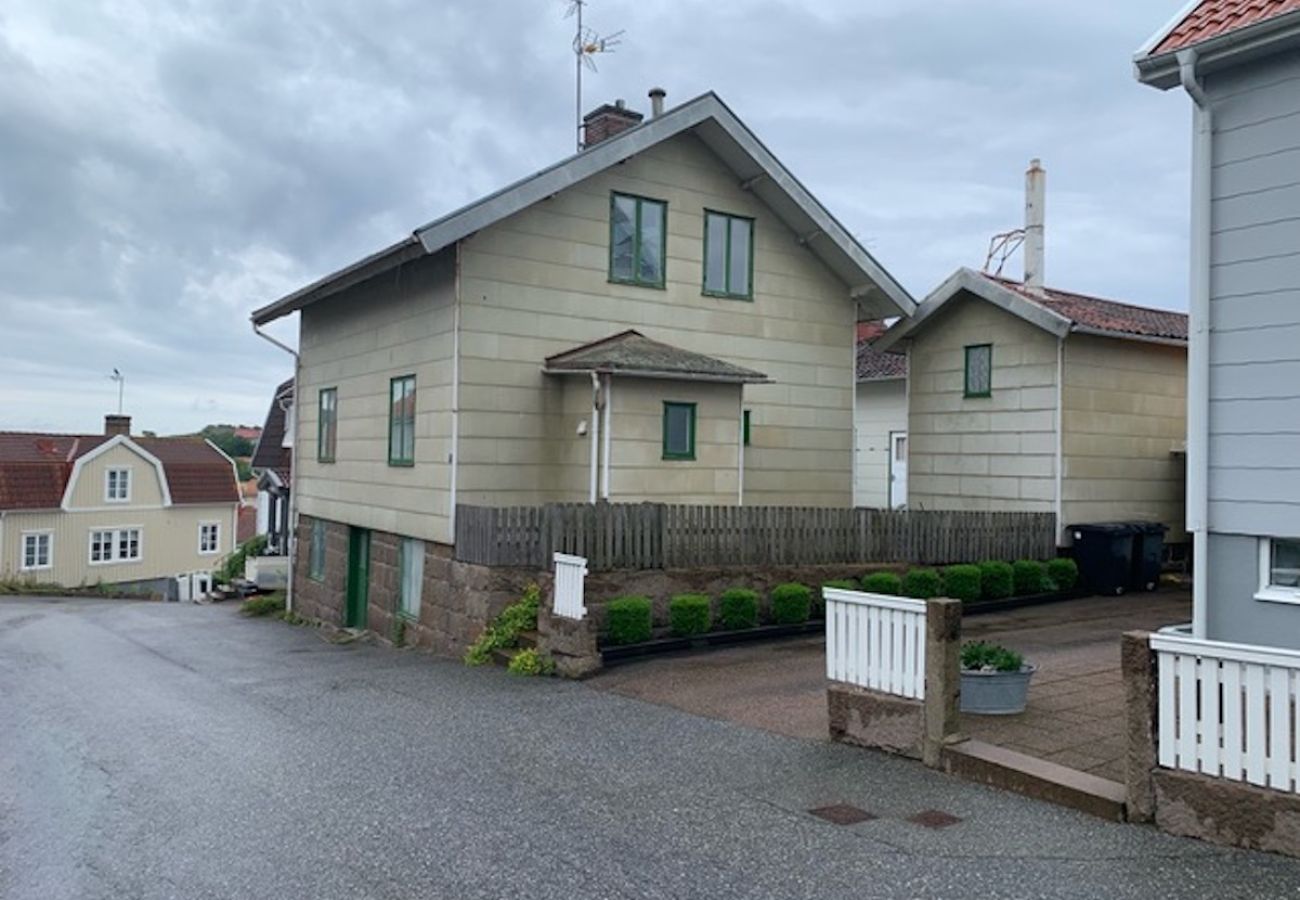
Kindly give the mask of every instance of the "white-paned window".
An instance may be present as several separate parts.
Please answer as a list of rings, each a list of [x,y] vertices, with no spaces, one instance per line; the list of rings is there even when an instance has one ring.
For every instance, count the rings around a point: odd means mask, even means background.
[[[1255,595],[1257,599],[1300,604],[1300,538],[1272,538],[1259,540],[1259,592]]]
[[[141,529],[137,526],[111,529],[98,529],[90,531],[90,547],[89,560],[91,564],[102,564],[116,562],[132,562],[142,560],[142,550]]]
[[[317,581],[323,581],[325,577],[326,539],[325,521],[316,518],[312,522],[311,545],[309,559],[309,577]]]
[[[220,523],[211,522],[209,523],[201,523],[199,527],[199,553],[203,555],[211,555],[219,552],[220,542]]]
[[[421,539],[403,538],[399,546],[400,594],[400,615],[413,619],[419,619],[422,590],[425,544]]]
[[[31,532],[22,534],[22,551],[21,570],[38,570],[52,568],[52,548],[53,536],[51,532]]]
[[[105,501],[110,502],[128,502],[130,498],[130,478],[131,472],[129,468],[111,468],[105,472]]]

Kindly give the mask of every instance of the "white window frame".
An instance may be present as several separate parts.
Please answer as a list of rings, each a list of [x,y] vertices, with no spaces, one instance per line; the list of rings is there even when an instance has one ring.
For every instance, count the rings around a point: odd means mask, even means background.
[[[34,530],[21,532],[22,539],[20,548],[19,571],[38,571],[53,569],[54,547],[54,535],[52,530]],[[42,537],[46,538],[46,560],[45,564],[27,565],[27,556],[28,540]]]
[[[141,562],[144,558],[144,528],[140,525],[95,527],[88,530],[87,559],[89,565],[94,566]],[[99,560],[94,559],[95,538],[97,534],[110,534],[109,550],[107,558]],[[136,543],[136,555],[131,558],[120,554],[120,545],[124,535],[133,531],[137,532]]]
[[[1271,584],[1272,562],[1272,544],[1275,539],[1297,540],[1293,538],[1277,538],[1270,537],[1258,539],[1258,550],[1259,568],[1258,589],[1254,596],[1256,600],[1300,605],[1300,587],[1279,586]]]
[[[399,546],[399,579],[398,614],[407,620],[418,621],[421,611],[423,587],[423,570],[426,548],[424,540],[403,537]],[[413,604],[409,604],[406,590],[408,578],[407,568],[409,559],[414,559],[413,570],[415,595]]]
[[[221,523],[218,521],[206,521],[199,523],[198,534],[198,554],[205,556],[220,554],[221,542]],[[213,534],[214,538],[211,549],[205,549],[204,544],[205,529],[213,529]]]
[[[104,499],[106,503],[129,503],[131,499],[132,484],[133,480],[131,467],[112,467],[105,470],[104,481]],[[116,484],[120,487],[125,479],[125,489],[124,496],[117,497],[112,494],[111,489],[114,474],[118,475]]]

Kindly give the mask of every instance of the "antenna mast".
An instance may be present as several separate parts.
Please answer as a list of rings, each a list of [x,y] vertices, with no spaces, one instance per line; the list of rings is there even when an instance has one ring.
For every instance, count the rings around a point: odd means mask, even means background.
[[[578,151],[583,150],[582,129],[582,78],[584,65],[594,73],[598,71],[593,56],[599,53],[613,52],[613,48],[621,43],[622,30],[601,38],[594,30],[583,26],[583,9],[589,0],[569,0],[569,6],[566,12],[566,17],[576,17],[576,27],[573,42],[573,50],[575,54],[575,123],[576,145]]]

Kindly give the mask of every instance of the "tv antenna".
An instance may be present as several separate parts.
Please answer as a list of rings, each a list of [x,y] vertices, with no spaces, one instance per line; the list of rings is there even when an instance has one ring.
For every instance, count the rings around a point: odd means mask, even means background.
[[[575,35],[572,44],[575,57],[576,90],[575,105],[575,126],[577,151],[583,150],[582,131],[582,79],[584,66],[594,73],[598,71],[594,58],[596,54],[613,52],[613,48],[621,43],[622,30],[602,37],[597,32],[583,25],[583,10],[589,0],[570,0],[565,14],[565,18],[576,17]]]
[[[111,375],[108,376],[109,379],[116,382],[118,386],[118,415],[123,414],[123,399],[125,376],[116,368],[114,368]]]
[[[990,240],[989,248],[983,268],[984,273],[1000,276],[1006,263],[1023,244],[1027,233],[1023,228],[994,235]],[[991,268],[996,259],[996,270]]]

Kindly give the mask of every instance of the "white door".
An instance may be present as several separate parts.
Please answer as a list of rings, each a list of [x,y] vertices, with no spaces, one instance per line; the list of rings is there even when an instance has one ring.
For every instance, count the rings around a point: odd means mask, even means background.
[[[907,432],[890,432],[889,499],[890,508],[897,509],[907,505]]]

